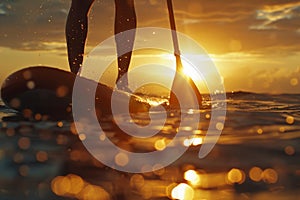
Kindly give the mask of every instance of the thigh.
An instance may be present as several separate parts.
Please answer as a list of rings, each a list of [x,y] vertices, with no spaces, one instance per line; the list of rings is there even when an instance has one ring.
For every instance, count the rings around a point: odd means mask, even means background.
[[[76,7],[77,9],[81,9],[88,10],[94,2],[96,0],[72,0],[72,7]]]
[[[117,9],[120,8],[118,9],[126,11],[134,9],[134,0],[115,0],[115,4]]]

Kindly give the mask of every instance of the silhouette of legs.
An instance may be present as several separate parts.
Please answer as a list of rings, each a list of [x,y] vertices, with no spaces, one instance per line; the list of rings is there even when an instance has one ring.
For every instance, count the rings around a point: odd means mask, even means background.
[[[83,61],[84,49],[87,35],[88,27],[88,13],[92,4],[93,4],[94,0],[72,0],[71,8],[68,15],[66,27],[66,36],[68,51],[68,56],[69,64],[70,68],[73,73],[77,74],[81,66]],[[116,43],[118,58],[118,75],[117,82],[128,70],[131,58],[133,46],[135,35],[135,30],[127,34],[122,34],[122,32],[132,29],[136,29],[136,15],[134,7],[134,0],[115,0],[115,35],[120,34],[115,39]],[[123,81],[120,89],[126,89],[128,86],[128,77],[126,76]],[[123,56],[121,52],[126,52]]]
[[[129,67],[131,58],[132,52],[135,36],[135,30],[129,32],[123,35],[122,32],[136,28],[136,15],[134,5],[134,0],[115,0],[115,35],[119,34],[118,37],[115,37],[117,49],[118,59],[118,76],[117,81],[127,72]],[[128,79],[127,74],[123,79],[123,81],[119,89],[123,89],[128,90]],[[124,54],[121,52],[128,52]]]
[[[71,7],[68,16],[66,26],[66,36],[68,52],[68,59],[70,68],[73,73],[77,74],[81,66],[83,61],[84,49],[87,35],[88,27],[88,13],[92,4],[93,4],[94,0],[72,0]]]

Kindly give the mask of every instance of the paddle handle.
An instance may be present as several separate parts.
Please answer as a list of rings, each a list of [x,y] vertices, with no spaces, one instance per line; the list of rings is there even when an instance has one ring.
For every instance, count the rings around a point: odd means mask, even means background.
[[[174,14],[172,2],[172,0],[167,0],[168,11],[169,15],[170,26],[172,31],[172,37],[173,41],[174,51],[175,56],[180,58],[180,54],[178,38],[176,30],[176,27]]]

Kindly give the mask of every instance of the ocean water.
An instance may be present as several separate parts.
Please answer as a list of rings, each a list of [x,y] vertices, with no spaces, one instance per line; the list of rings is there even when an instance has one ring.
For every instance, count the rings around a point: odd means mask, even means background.
[[[197,139],[190,146],[183,156],[167,167],[151,172],[137,174],[122,172],[110,168],[97,161],[85,148],[82,144],[83,136],[79,136],[76,132],[72,121],[26,121],[19,117],[16,112],[6,107],[0,102],[1,129],[0,134],[0,199],[114,199],[118,200],[161,199],[252,199],[300,199],[300,94],[286,94],[276,95],[241,92],[227,93],[227,114],[224,126],[220,127],[223,131],[214,148],[206,158],[198,159],[198,152],[202,144],[210,119],[211,105],[216,105],[216,101],[205,100],[203,109],[195,112],[201,112],[200,130],[191,130]],[[117,145],[125,149],[141,152],[152,151],[160,148],[176,134],[171,125],[179,122],[176,116],[166,120],[166,126],[155,136],[147,140],[142,140],[119,135],[118,131],[109,118],[103,119],[101,123],[108,137]],[[147,124],[148,117],[143,115],[132,116],[133,120],[119,114],[120,119],[127,123]],[[154,119],[154,125],[162,120],[157,112]],[[187,139],[182,137],[182,143],[177,145],[186,145]],[[104,147],[101,152],[110,153]],[[187,117],[194,117],[187,113]],[[159,140],[164,142],[155,143]]]

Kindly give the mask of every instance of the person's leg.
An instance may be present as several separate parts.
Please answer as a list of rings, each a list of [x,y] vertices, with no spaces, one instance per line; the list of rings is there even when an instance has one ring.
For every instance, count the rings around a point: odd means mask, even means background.
[[[77,74],[82,64],[83,60],[84,51],[87,34],[88,28],[88,13],[91,6],[94,1],[95,0],[72,0],[71,8],[70,9],[67,20],[66,27],[66,36],[68,52],[68,59],[70,68],[73,73]]]
[[[115,35],[119,34],[118,35],[118,37],[115,37],[116,41],[117,50],[118,56],[118,75],[117,82],[128,70],[131,58],[132,52],[135,36],[135,30],[131,32],[126,34],[122,34],[122,32],[132,29],[136,29],[136,15],[134,5],[134,0],[115,0]],[[126,89],[128,86],[128,78],[126,75],[123,80],[122,85],[120,89]],[[121,56],[122,53],[120,52],[128,52],[122,55]]]

